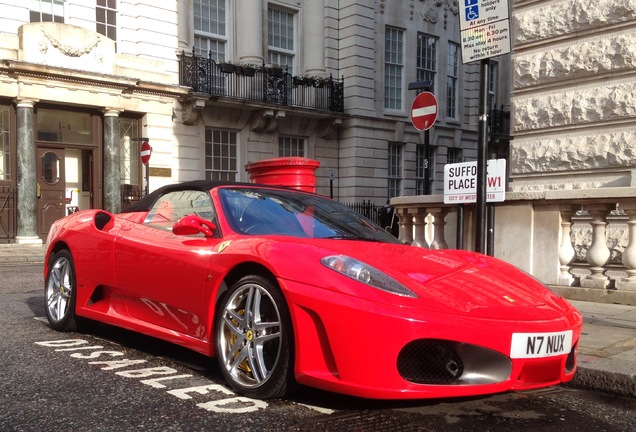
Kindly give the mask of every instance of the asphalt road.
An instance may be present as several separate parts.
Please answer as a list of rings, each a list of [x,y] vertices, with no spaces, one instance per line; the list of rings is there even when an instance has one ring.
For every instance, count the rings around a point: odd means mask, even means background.
[[[163,342],[100,324],[89,334],[55,332],[49,328],[44,317],[41,265],[0,266],[0,389],[0,430],[5,431],[160,431],[238,430],[253,431],[464,431],[636,431],[636,400],[560,387],[545,390],[466,399],[401,402],[361,400],[303,388],[293,399],[264,401],[241,398],[227,390],[214,361]]]

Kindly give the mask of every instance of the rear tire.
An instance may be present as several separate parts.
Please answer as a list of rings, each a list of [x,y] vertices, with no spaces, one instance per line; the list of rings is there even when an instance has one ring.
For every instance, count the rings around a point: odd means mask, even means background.
[[[295,386],[293,371],[294,362],[293,347],[293,331],[290,317],[286,302],[279,288],[271,280],[259,275],[248,275],[236,282],[222,297],[217,310],[215,322],[215,332],[217,359],[223,376],[234,391],[244,396],[260,399],[280,398],[289,393]]]

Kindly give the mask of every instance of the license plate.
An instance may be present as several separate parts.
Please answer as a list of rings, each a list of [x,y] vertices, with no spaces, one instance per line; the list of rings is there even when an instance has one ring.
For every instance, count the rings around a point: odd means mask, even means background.
[[[510,358],[536,358],[557,356],[569,353],[571,349],[573,331],[569,331],[546,333],[513,333],[512,338],[510,354]]]

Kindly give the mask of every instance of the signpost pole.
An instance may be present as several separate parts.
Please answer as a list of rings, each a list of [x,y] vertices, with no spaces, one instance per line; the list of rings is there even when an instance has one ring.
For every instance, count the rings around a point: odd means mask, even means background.
[[[149,145],[148,138],[138,138],[138,141],[141,141],[142,143],[140,147],[140,153],[141,161],[145,168],[145,195],[149,195],[149,162],[152,152],[152,147]]]
[[[475,252],[486,253],[486,230],[487,226],[486,199],[487,152],[488,118],[487,114],[488,92],[488,78],[489,59],[481,59],[480,78],[479,107],[478,141],[477,183],[476,220]]]

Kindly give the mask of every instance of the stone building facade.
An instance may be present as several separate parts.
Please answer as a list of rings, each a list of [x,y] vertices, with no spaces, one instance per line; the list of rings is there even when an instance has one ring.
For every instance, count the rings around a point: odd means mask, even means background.
[[[76,209],[102,208],[115,213],[145,192],[168,183],[204,178],[249,181],[244,166],[251,162],[283,156],[301,156],[318,160],[317,192],[347,202],[366,200],[381,206],[392,196],[441,192],[444,163],[476,158],[479,65],[462,64],[459,47],[459,9],[457,0],[384,0],[372,2],[348,0],[224,0],[174,0],[157,2],[149,0],[0,0],[0,241],[42,242],[52,221]],[[428,79],[439,102],[439,116],[428,137],[415,129],[410,122],[410,107],[417,91],[408,90],[409,83]],[[245,74],[217,72],[223,64],[256,67],[273,91],[281,98],[274,101],[245,97],[240,92],[230,93],[233,84],[246,82]],[[493,59],[490,104],[498,107],[507,105],[510,93],[508,58]],[[183,67],[194,58],[201,61],[188,77],[215,76],[217,84],[192,88]],[[290,104],[296,93],[296,78],[311,77],[314,84],[302,84],[307,103]],[[139,161],[140,144],[147,140],[153,148],[148,167]],[[285,79],[274,80],[271,72],[278,67],[285,69]],[[330,84],[331,93],[319,92],[317,82]],[[318,104],[326,93],[330,105]]]
[[[511,192],[524,192],[636,186],[636,32],[636,0],[607,0],[598,2],[583,0],[516,0],[514,4],[514,36],[512,118],[515,138],[511,146]]]

